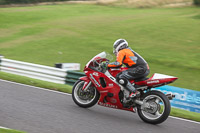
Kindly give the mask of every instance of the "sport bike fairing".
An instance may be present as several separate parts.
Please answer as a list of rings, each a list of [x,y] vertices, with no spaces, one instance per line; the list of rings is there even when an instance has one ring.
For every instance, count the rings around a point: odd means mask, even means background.
[[[122,109],[131,111],[135,112],[134,111],[133,107],[129,108],[124,108],[119,98],[119,94],[121,89],[121,86],[117,83],[115,78],[107,72],[105,74],[100,72],[88,71],[87,73],[86,71],[86,76],[89,77],[90,81],[92,81],[93,85],[96,87],[100,94],[100,98],[98,104],[102,106],[106,106],[106,107]],[[110,96],[107,95],[110,94]]]
[[[179,78],[176,77],[167,75],[156,73],[152,75],[152,77],[144,81],[140,81],[135,83],[137,85],[141,85],[146,86],[144,85],[151,87],[157,87],[159,86],[168,84],[173,82],[177,79]]]
[[[142,120],[148,123],[154,124],[158,124],[164,122],[170,114],[170,108],[171,108],[169,100],[172,100],[174,96],[172,95],[166,95],[159,91],[151,90],[153,88],[171,83],[179,78],[162,74],[155,73],[152,77],[148,78],[142,78],[129,81],[138,89],[138,96],[134,99],[129,99],[130,92],[128,91],[116,81],[117,74],[128,69],[129,68],[123,67],[115,69],[107,69],[107,64],[109,61],[106,52],[102,52],[91,59],[87,64],[84,69],[86,76],[79,79],[74,85],[72,91],[72,97],[74,101],[78,106],[86,108],[94,106],[97,103],[102,106],[134,112],[136,107],[139,116]]]

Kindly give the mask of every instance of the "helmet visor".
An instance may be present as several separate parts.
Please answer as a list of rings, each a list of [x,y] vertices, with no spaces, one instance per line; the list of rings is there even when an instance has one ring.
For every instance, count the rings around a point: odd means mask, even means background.
[[[114,53],[117,57],[117,52],[115,48],[113,48],[113,55]]]

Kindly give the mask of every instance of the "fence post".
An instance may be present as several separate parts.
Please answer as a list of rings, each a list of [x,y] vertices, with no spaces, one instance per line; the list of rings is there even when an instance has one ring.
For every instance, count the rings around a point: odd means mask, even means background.
[[[5,56],[1,55],[0,55],[0,66],[1,66],[2,58]],[[0,69],[1,71],[1,68]]]
[[[75,82],[81,77],[85,76],[85,73],[81,72],[71,71],[67,71],[66,82],[66,84],[70,85],[74,85]]]

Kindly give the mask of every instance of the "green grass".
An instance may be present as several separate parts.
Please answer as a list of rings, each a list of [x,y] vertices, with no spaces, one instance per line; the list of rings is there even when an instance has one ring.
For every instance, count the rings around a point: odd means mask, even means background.
[[[199,113],[193,112],[188,111],[176,108],[171,108],[170,116],[173,116],[182,118],[191,120],[195,121],[200,122],[200,117]]]
[[[0,133],[26,133],[24,132],[10,129],[1,129],[0,127]]]
[[[115,40],[119,38],[126,38],[130,46],[137,52],[141,54],[145,58],[149,64],[151,69],[151,75],[156,72],[176,76],[180,78],[173,85],[179,87],[196,90],[200,90],[200,63],[199,59],[200,53],[200,21],[199,17],[200,13],[200,8],[195,7],[183,8],[166,8],[138,9],[106,6],[90,5],[68,4],[70,5],[60,5],[42,6],[28,7],[6,8],[0,8],[0,54],[4,55],[7,58],[52,66],[56,63],[65,62],[76,62],[81,63],[81,67],[82,69],[89,59],[101,51],[107,51],[112,53],[112,45]]]
[[[44,81],[39,80],[26,77],[12,74],[7,73],[3,72],[0,72],[0,79],[2,79],[16,82],[29,85],[45,88],[49,89],[63,92],[67,93],[71,93],[72,91],[72,86],[62,84],[58,84]]]

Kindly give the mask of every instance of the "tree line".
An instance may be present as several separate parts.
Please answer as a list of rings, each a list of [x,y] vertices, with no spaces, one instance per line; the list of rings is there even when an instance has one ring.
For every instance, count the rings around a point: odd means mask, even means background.
[[[0,4],[3,4],[1,5],[6,4],[29,4],[34,3],[47,2],[52,2],[65,1],[71,1],[69,0],[0,0]]]
[[[194,4],[200,6],[200,0],[194,0]]]
[[[51,2],[66,1],[77,1],[75,0],[0,0],[0,5],[13,4],[29,4],[34,3],[47,2]],[[193,0],[195,5],[199,5],[200,7],[200,0]]]

